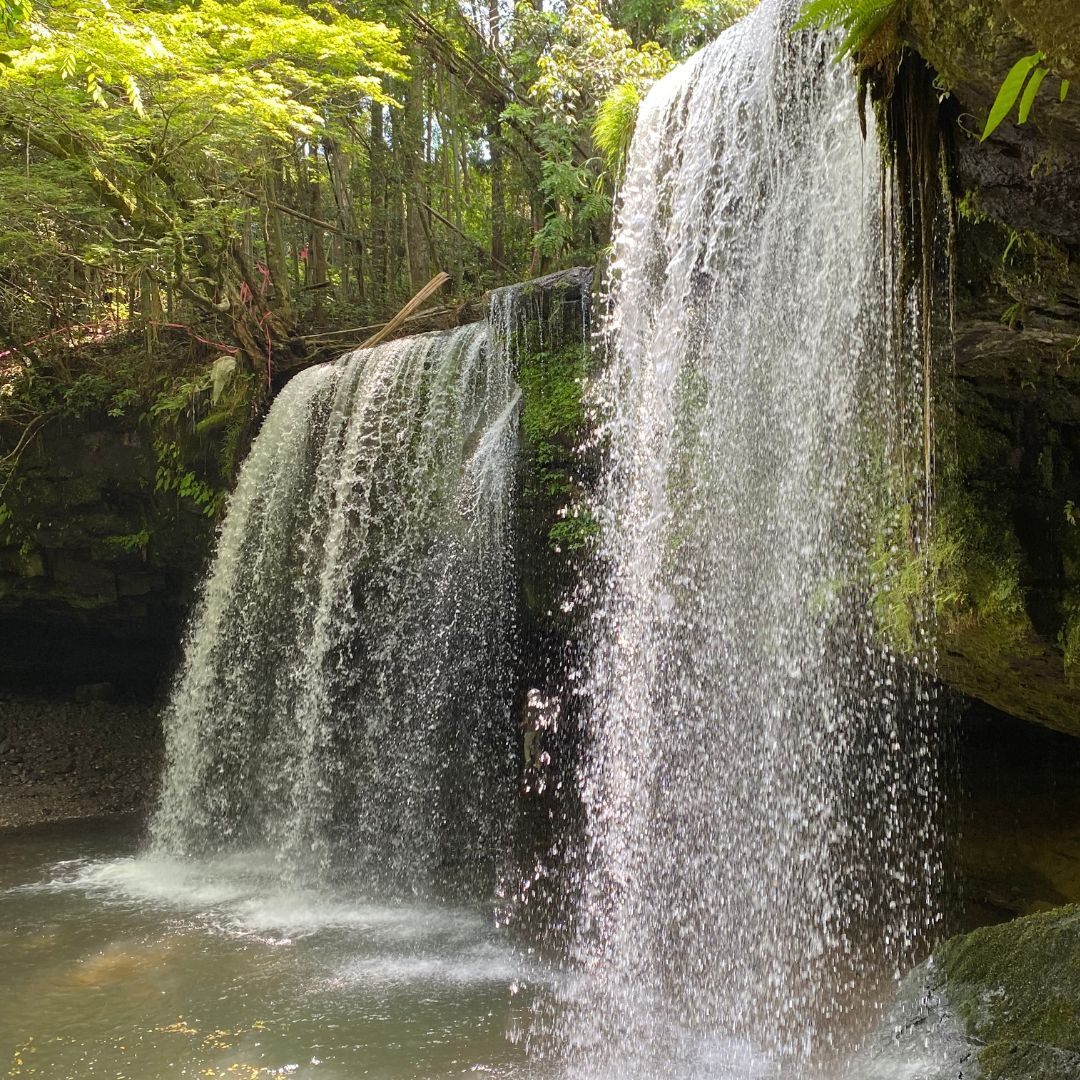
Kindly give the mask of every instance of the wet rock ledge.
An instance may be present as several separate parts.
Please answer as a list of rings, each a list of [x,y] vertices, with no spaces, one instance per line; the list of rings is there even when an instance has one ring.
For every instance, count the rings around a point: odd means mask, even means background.
[[[1076,1080],[1080,1075],[1080,905],[1070,905],[955,937],[905,980],[898,1004],[856,1070],[858,1080],[884,1080],[900,1076],[921,1080]]]

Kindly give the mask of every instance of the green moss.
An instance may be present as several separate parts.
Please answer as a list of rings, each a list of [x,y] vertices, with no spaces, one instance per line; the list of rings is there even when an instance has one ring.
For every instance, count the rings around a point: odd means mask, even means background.
[[[936,958],[946,977],[945,991],[950,1005],[971,1035],[986,1045],[978,1057],[985,1080],[1042,1080],[1075,1075],[1058,1070],[1080,1051],[1080,906],[1069,906],[984,928],[944,943]]]
[[[994,70],[1001,45],[1012,37],[1015,27],[1003,7],[969,0],[909,0],[908,19],[917,31],[920,49],[941,76],[945,86],[955,87],[970,81],[981,73]]]
[[[521,426],[530,463],[528,479],[529,494],[543,496],[556,500],[570,500],[577,490],[573,478],[578,443],[585,425],[583,389],[589,366],[590,352],[585,344],[577,342],[553,350],[526,353],[520,360],[518,379],[522,388],[523,402]]]
[[[572,510],[565,519],[552,526],[548,533],[549,543],[558,551],[575,552],[587,547],[596,539],[600,531],[600,524],[587,508]]]
[[[521,358],[518,378],[523,392],[522,428],[535,453],[556,454],[558,446],[565,446],[568,439],[577,439],[583,419],[582,388],[588,367],[588,352],[583,344],[573,343],[558,350],[532,353]]]
[[[1011,442],[997,427],[991,410],[968,405],[963,415],[955,416],[939,440],[939,468],[928,543],[918,544],[919,527],[909,503],[882,513],[875,529],[869,555],[875,623],[887,643],[902,654],[915,655],[925,645],[918,632],[932,614],[939,674],[960,691],[1017,715],[1066,730],[1075,730],[1076,705],[1064,676],[1067,662],[1044,642],[1035,631],[1027,605],[1028,559],[1014,529],[1014,509],[996,479],[1015,451]],[[1062,650],[1080,667],[1080,602],[1066,632]],[[1051,449],[1033,468],[1041,482],[1052,482],[1060,455]],[[1076,565],[1080,569],[1080,532],[1078,528]]]
[[[943,492],[937,515],[931,547],[935,569],[935,610],[945,636],[978,633],[983,648],[997,654],[1015,650],[1031,630],[1020,581],[1022,553],[1011,528],[999,512],[983,505],[969,492],[950,487]]]
[[[1025,609],[1020,579],[1021,552],[1012,530],[965,491],[953,489],[939,494],[929,543],[923,551],[915,545],[911,506],[905,505],[893,511],[875,533],[870,554],[871,575],[875,586],[873,603],[876,625],[892,647],[909,655],[917,650],[916,632],[919,620],[926,612],[927,598],[932,605],[938,637],[944,642],[964,637],[989,659],[1023,650],[1031,625]]]
[[[874,531],[869,554],[869,564],[872,587],[872,608],[877,631],[894,650],[906,655],[914,654],[917,648],[916,631],[920,610],[927,594],[926,558],[916,550],[912,542],[912,510],[908,503],[883,512]]]
[[[235,477],[250,438],[256,394],[254,376],[242,375],[233,378],[227,391],[222,395],[213,411],[195,425],[195,433],[201,440],[211,440],[218,445],[218,464],[220,476],[225,483],[230,484]]]
[[[138,532],[125,534],[116,534],[107,536],[102,540],[103,544],[125,554],[143,554],[149,545],[151,539],[149,530],[143,529]]]

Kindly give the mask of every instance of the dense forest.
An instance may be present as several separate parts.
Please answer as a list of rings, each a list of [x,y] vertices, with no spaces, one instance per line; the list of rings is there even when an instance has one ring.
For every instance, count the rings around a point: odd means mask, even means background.
[[[598,256],[609,239],[612,199],[640,95],[656,78],[747,10],[749,0],[631,0],[610,6],[582,0],[548,10],[536,5],[294,3],[254,0],[241,3],[5,2],[0,125],[0,307],[6,380],[34,371],[32,405],[60,391],[74,402],[89,397],[121,410],[164,391],[177,371],[221,354],[239,352],[245,368],[256,372],[336,340],[320,333],[374,325],[388,318],[440,270],[452,278],[447,304],[485,288]],[[129,376],[71,364],[70,347],[107,339],[136,344],[150,365],[131,355]]]

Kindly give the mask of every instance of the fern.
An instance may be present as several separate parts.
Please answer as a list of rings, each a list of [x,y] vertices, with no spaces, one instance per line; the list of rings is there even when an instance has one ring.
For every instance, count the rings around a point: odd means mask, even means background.
[[[593,138],[605,161],[608,168],[620,178],[624,174],[640,102],[640,94],[635,82],[626,81],[613,88],[600,104],[592,130]]]
[[[882,26],[890,15],[898,8],[900,0],[808,0],[801,9],[799,18],[795,25],[796,30],[814,28],[843,30],[844,36],[834,59],[839,62],[862,48]]]
[[[13,32],[24,24],[29,22],[33,16],[33,9],[31,0],[0,0],[0,28],[9,32]]]

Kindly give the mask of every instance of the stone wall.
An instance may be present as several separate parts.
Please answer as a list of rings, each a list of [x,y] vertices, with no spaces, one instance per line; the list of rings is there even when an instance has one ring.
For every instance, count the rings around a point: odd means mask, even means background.
[[[0,684],[57,692],[84,684],[114,683],[118,689],[152,693],[160,687],[176,652],[188,603],[209,551],[215,525],[200,506],[174,492],[157,492],[157,459],[152,431],[146,423],[93,414],[78,418],[62,418],[47,425],[21,455],[16,476],[4,496],[9,515],[0,532]]]
[[[940,675],[957,689],[1010,714],[1080,735],[1080,407],[1080,83],[1061,104],[1058,75],[1075,74],[1080,56],[1080,7],[1069,0],[911,0],[903,35],[933,68],[939,90],[947,95],[940,110],[955,231],[949,242],[953,275],[952,354],[942,357],[936,376],[937,469],[936,548]],[[985,143],[978,139],[1002,81],[1016,59],[1042,50],[1055,73],[1046,77],[1028,124],[1016,124],[1016,109]]]

